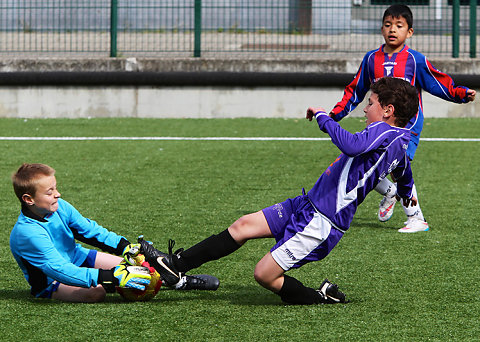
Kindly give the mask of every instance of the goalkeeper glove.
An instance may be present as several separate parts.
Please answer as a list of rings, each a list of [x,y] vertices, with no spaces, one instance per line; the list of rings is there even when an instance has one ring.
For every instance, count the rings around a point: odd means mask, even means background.
[[[118,287],[131,288],[141,290],[145,290],[145,286],[150,285],[151,276],[148,268],[140,266],[129,266],[123,263],[121,263],[112,269],[114,276],[118,282]]]
[[[138,256],[138,255],[140,251],[141,245],[137,243],[138,244],[130,244],[125,247],[122,253],[122,255],[126,263],[129,265],[135,266],[136,264],[135,257]]]

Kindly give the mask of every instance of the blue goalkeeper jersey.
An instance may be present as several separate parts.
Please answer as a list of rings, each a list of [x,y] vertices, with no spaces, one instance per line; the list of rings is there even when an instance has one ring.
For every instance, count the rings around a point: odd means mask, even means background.
[[[70,204],[62,199],[58,199],[58,210],[43,218],[32,218],[35,216],[28,213],[28,209],[23,209],[10,235],[10,248],[15,259],[32,288],[32,294],[37,295],[51,283],[56,280],[64,284],[86,288],[97,285],[99,269],[80,267],[87,257],[90,250],[83,247],[74,240],[78,240],[111,253],[121,254],[119,243],[125,238],[107,230],[95,222],[84,217]]]
[[[393,127],[383,122],[372,123],[361,132],[353,134],[343,129],[340,125],[327,115],[319,115],[317,121],[321,130],[329,134],[334,144],[343,152],[323,173],[308,193],[308,197],[320,213],[330,220],[333,225],[343,230],[348,230],[358,206],[362,203],[368,193],[374,189],[378,183],[391,172],[397,181],[397,194],[404,199],[412,196],[411,189],[414,183],[409,160],[406,155],[406,151],[410,137],[410,131],[405,128]]]

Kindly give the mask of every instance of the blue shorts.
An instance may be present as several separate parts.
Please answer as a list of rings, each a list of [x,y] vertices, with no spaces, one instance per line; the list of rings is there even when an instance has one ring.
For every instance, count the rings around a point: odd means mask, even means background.
[[[344,233],[333,227],[328,219],[316,211],[306,196],[302,195],[285,201],[263,209],[264,214],[271,231],[277,243],[271,250],[272,256],[282,269],[286,271],[292,268],[297,268],[309,262],[321,260],[327,256],[340,240]]]
[[[49,284],[45,289],[35,296],[38,298],[51,298],[53,293],[57,290],[61,283],[55,280]],[[94,268],[97,252],[96,250],[90,250],[87,256],[87,257],[80,267],[93,268]]]

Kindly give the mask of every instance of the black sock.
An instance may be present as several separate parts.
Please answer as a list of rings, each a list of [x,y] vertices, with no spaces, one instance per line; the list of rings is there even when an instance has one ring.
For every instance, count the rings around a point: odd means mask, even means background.
[[[301,282],[294,278],[286,275],[284,275],[284,283],[280,291],[277,293],[285,303],[292,304],[300,304],[307,305],[321,303],[322,297],[315,289],[304,286]]]
[[[182,252],[179,258],[175,260],[175,265],[180,272],[185,272],[198,267],[206,262],[219,259],[220,258],[230,254],[235,251],[241,246],[231,236],[228,229],[218,234],[211,236]]]

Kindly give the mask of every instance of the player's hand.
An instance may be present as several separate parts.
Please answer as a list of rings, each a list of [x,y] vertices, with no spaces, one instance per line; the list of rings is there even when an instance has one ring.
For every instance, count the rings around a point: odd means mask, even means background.
[[[397,195],[396,194],[397,200],[401,201],[399,200],[401,199],[402,201],[404,206],[408,208],[410,206],[415,206],[419,203],[418,202],[417,198],[413,196],[410,198],[401,198]]]
[[[468,91],[467,89],[467,96],[468,102],[470,102],[474,101],[476,93],[477,92],[473,89],[469,89]]]
[[[135,258],[139,254],[141,246],[137,243],[138,244],[130,244],[125,247],[122,253],[122,255],[126,263],[129,265],[135,266],[136,265]]]
[[[306,117],[309,121],[313,121],[311,120],[318,114],[322,114],[329,116],[326,112],[324,108],[320,107],[309,107],[307,110]]]
[[[131,288],[141,290],[145,290],[145,286],[150,284],[151,277],[149,269],[145,267],[139,266],[129,266],[123,263],[122,263],[113,268],[114,276],[118,282],[118,286],[124,288]]]

